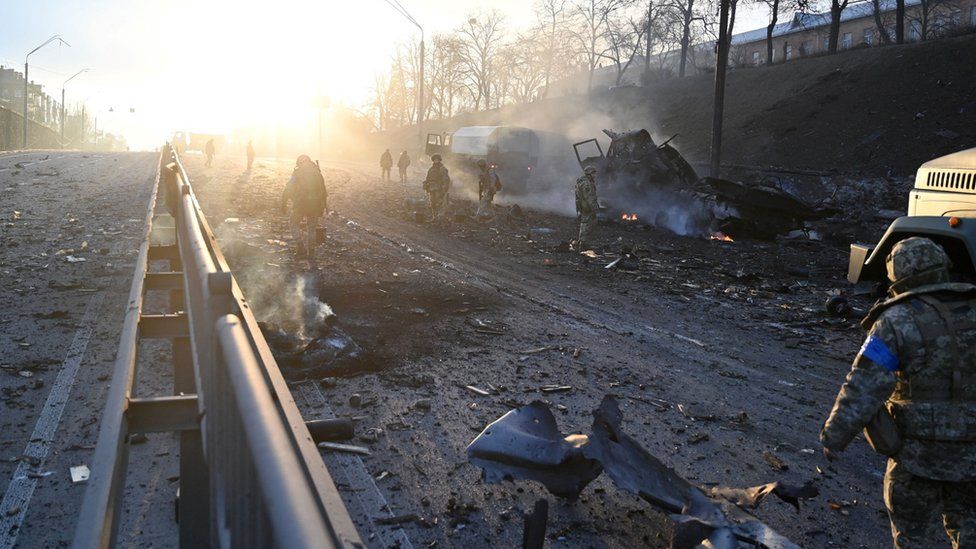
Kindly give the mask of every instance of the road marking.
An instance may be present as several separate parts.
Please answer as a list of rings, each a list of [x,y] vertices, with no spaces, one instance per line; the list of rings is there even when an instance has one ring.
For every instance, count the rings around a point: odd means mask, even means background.
[[[0,505],[0,549],[11,549],[15,544],[37,483],[37,478],[31,478],[28,474],[40,468],[44,465],[81,363],[92,335],[98,309],[105,295],[100,292],[93,295],[89,302],[50,392],[23,454],[24,458],[19,463]],[[34,462],[34,467],[27,460]]]

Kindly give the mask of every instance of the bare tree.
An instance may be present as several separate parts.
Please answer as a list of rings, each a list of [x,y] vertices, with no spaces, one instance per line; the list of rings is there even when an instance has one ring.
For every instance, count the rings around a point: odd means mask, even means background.
[[[886,44],[892,43],[892,38],[885,23],[882,11],[882,0],[872,0],[873,14],[876,27],[881,43]]]
[[[600,61],[608,51],[606,40],[610,17],[614,12],[628,4],[629,0],[577,0],[572,6],[577,23],[571,33],[579,48],[579,52],[585,61],[588,72],[587,91],[592,91],[594,73]]]
[[[667,31],[673,21],[668,20],[674,12],[667,4],[660,1],[648,0],[646,10],[643,10],[643,16],[641,33],[644,47],[644,74],[641,78],[648,80],[651,69],[651,59],[655,52],[656,47],[665,43]]]
[[[959,6],[952,0],[920,0],[919,8],[909,20],[910,25],[914,26],[919,34],[918,38],[923,41],[943,34],[953,27],[952,17],[954,13],[961,13]]]
[[[611,17],[608,23],[605,39],[607,47],[603,57],[609,60],[614,64],[616,71],[615,85],[620,85],[626,71],[632,63],[642,44],[643,32],[642,23],[620,17]]]
[[[694,0],[671,0],[670,6],[678,15],[681,30],[680,41],[679,76],[685,76],[691,41],[694,26],[696,22],[704,22],[705,18],[699,12]]]
[[[828,53],[833,54],[837,53],[838,46],[840,26],[842,12],[847,6],[850,0],[831,0],[830,15],[831,13],[831,21],[829,30]]]
[[[539,26],[536,34],[541,38],[536,45],[540,47],[540,53],[544,67],[544,81],[541,93],[542,98],[548,97],[550,84],[555,70],[561,61],[562,53],[565,49],[561,39],[566,35],[567,0],[538,0],[535,10]]]
[[[774,31],[777,24],[779,14],[785,12],[805,10],[809,7],[809,0],[758,0],[769,8],[769,24],[767,25],[766,42],[766,65],[772,65],[774,59],[773,36]]]
[[[465,25],[458,30],[465,46],[462,53],[469,78],[476,92],[475,101],[475,110],[479,109],[483,104],[487,109],[491,106],[493,63],[495,55],[503,38],[502,25],[504,18],[502,14],[496,10],[471,16]]]

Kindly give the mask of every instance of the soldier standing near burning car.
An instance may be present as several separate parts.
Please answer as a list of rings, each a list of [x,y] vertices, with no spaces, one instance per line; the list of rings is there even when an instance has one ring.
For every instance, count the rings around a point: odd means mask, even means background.
[[[428,195],[429,202],[432,219],[438,218],[442,215],[449,190],[451,181],[448,170],[442,163],[442,158],[438,153],[431,156],[432,164],[423,183],[423,188]]]
[[[479,202],[476,217],[491,217],[493,213],[492,211],[493,199],[496,193],[502,189],[502,185],[500,179],[493,166],[489,166],[485,159],[479,159],[477,163],[479,170],[478,190],[479,194]]]
[[[940,519],[954,547],[976,547],[976,285],[949,282],[949,260],[943,248],[927,238],[913,237],[897,242],[885,261],[890,282],[889,297],[874,307],[862,323],[869,332],[820,434],[825,454],[831,460],[864,428],[866,437],[875,450],[889,457],[884,483],[884,501],[889,514],[895,548],[930,547]]]
[[[290,179],[286,186],[282,196],[280,208],[282,213],[286,212],[288,200],[292,201],[292,214],[290,218],[290,225],[293,237],[298,243],[298,256],[312,258],[318,239],[318,221],[326,209],[328,195],[319,165],[311,160],[308,155],[300,155],[296,162],[296,166]],[[301,226],[305,223],[304,232]]]
[[[584,175],[578,178],[575,185],[575,197],[577,216],[579,223],[579,233],[576,245],[576,250],[581,252],[587,249],[591,232],[597,221],[597,214],[599,207],[595,178],[597,170],[593,165],[587,165],[584,170]]]

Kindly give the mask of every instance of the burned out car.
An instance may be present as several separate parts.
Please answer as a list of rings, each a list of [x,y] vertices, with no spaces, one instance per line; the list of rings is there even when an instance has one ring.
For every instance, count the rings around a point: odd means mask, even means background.
[[[613,215],[625,216],[629,219],[638,216],[649,224],[670,229],[680,234],[710,234],[719,233],[758,238],[773,238],[778,234],[802,228],[805,222],[823,218],[833,213],[831,209],[814,207],[785,190],[769,185],[747,183],[711,177],[700,177],[692,166],[668,140],[658,146],[646,129],[625,132],[602,130],[612,140],[605,155],[598,140],[591,139],[573,144],[579,166],[594,165],[598,170],[597,183],[601,200]]]

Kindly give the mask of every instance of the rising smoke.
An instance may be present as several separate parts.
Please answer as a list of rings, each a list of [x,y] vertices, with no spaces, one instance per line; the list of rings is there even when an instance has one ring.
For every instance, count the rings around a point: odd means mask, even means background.
[[[581,98],[576,112],[566,112],[565,102],[553,103],[551,109],[537,102],[532,109],[493,123],[524,126],[536,131],[540,138],[540,162],[524,194],[499,193],[495,201],[501,205],[512,204],[567,216],[575,216],[575,182],[583,171],[572,144],[596,138],[604,155],[611,142],[602,129],[627,131],[645,128],[654,136],[656,127],[647,110],[635,106],[641,102],[614,100],[613,95]],[[623,213],[636,214],[641,222],[665,229],[680,235],[705,236],[714,231],[713,222],[719,214],[715,204],[704,201],[690,193],[661,186],[639,185],[637,181],[615,181],[612,186],[598,174],[597,185],[601,203],[609,207],[608,215],[617,216]],[[473,190],[465,189],[462,193],[469,198],[475,198]],[[673,136],[656,135],[655,142],[661,142]],[[679,139],[671,143],[680,147]]]

